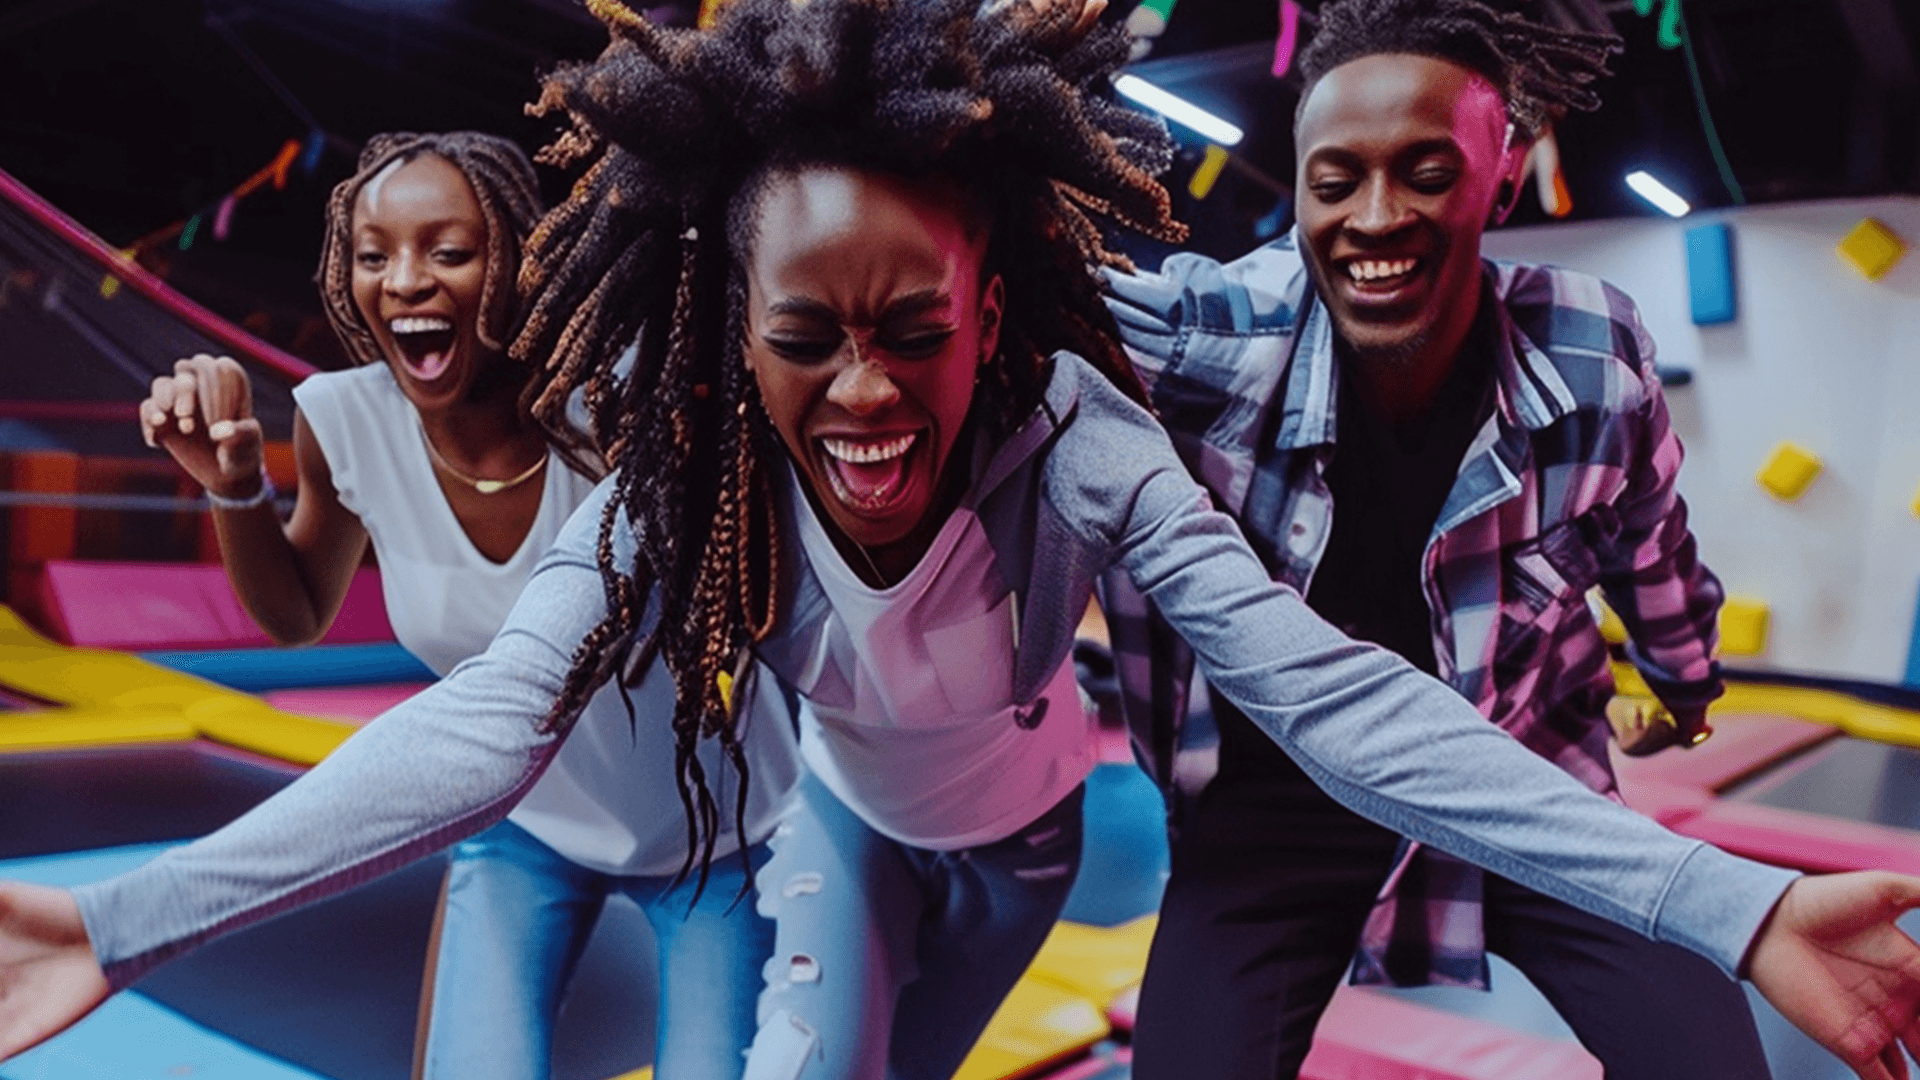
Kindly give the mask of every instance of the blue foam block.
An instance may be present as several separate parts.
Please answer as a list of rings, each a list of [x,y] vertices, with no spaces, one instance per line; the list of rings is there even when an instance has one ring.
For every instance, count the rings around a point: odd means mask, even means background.
[[[139,654],[148,661],[252,694],[275,690],[434,681],[437,677],[410,653],[396,643],[340,645],[322,645],[293,649],[257,649],[147,652]]]
[[[1688,229],[1685,234],[1692,321],[1699,326],[1733,322],[1737,312],[1735,281],[1731,255],[1731,231],[1726,223],[1710,223]]]
[[[1917,598],[1913,629],[1909,645],[1904,682],[1908,686],[1920,689],[1920,598]]]

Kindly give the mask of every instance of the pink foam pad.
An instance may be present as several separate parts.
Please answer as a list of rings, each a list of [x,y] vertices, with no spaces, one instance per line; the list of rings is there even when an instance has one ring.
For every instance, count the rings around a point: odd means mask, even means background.
[[[1354,987],[1341,987],[1316,1031],[1314,1044],[1300,1072],[1302,1080],[1541,1080],[1603,1080],[1600,1063],[1576,1043],[1529,1034]]]
[[[266,701],[278,710],[303,715],[345,721],[359,726],[371,720],[430,685],[423,682],[381,685],[287,690],[270,692],[264,695]]]
[[[1738,855],[1812,872],[1878,869],[1920,875],[1920,833],[1892,827],[1731,800],[1717,800],[1699,813],[1675,826],[1675,831],[1707,841]]]
[[[1619,776],[1620,794],[1630,808],[1670,828],[1677,828],[1679,824],[1697,814],[1714,801],[1715,796],[1709,791],[1697,788],[1640,779],[1623,774]]]
[[[222,567],[217,565],[53,560],[46,563],[41,580],[42,607],[53,624],[46,629],[65,644],[127,650],[248,648],[274,644],[243,610]],[[376,570],[362,569],[356,572],[340,612],[322,641],[333,645],[393,641]]]
[[[1839,734],[1836,727],[1789,716],[1769,714],[1714,715],[1714,735],[1696,748],[1672,748],[1646,758],[1632,758],[1616,754],[1613,761],[1624,790],[1631,783],[1656,783],[1716,793],[1784,758]]]

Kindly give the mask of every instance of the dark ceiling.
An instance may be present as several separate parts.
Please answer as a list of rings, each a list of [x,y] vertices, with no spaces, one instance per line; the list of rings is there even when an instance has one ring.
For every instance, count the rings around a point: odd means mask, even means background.
[[[348,172],[358,141],[383,130],[477,128],[514,136],[531,149],[552,131],[522,114],[538,72],[563,59],[592,55],[604,35],[573,0],[13,0],[0,8],[0,165],[113,244],[125,246],[202,212],[272,159],[285,142],[324,132],[325,146],[310,174],[296,164],[284,189],[265,188],[239,203],[224,240],[203,229],[184,252],[176,239],[149,245],[142,257],[187,293],[323,365],[333,357],[309,283],[325,190]],[[1920,5],[1911,0],[1685,0],[1703,89],[1734,176],[1752,203],[1920,190]],[[1204,203],[1181,197],[1197,247],[1227,256],[1252,245],[1290,186],[1295,86],[1270,76],[1278,0],[1179,0],[1165,33],[1136,71],[1238,122],[1248,133],[1220,185]],[[1649,167],[1702,207],[1732,202],[1708,150],[1683,51],[1659,48],[1654,18],[1636,15],[1631,0],[1536,0],[1559,21],[1608,21],[1627,41],[1599,113],[1568,118],[1559,134],[1577,219],[1649,213],[1620,183],[1630,168]],[[1179,192],[1203,144],[1180,132],[1193,151],[1169,183]],[[655,15],[678,20],[693,0],[670,0]],[[1542,220],[1538,208],[1524,202],[1520,220]],[[1130,0],[1115,0],[1111,18],[1125,16]],[[549,194],[558,194],[565,180],[549,174]]]

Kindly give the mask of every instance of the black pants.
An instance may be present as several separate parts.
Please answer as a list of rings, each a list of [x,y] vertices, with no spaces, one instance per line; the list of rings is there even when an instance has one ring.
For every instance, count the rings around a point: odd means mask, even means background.
[[[1334,803],[1245,719],[1223,709],[1220,776],[1191,806],[1172,849],[1172,870],[1142,989],[1134,1047],[1134,1080],[1293,1080],[1308,1050],[1315,1025],[1344,973],[1397,844],[1397,837]],[[1530,978],[1614,1080],[1753,1080],[1770,1076],[1744,992],[1708,961],[1677,946],[1654,941],[1489,873],[1484,894],[1487,946]]]

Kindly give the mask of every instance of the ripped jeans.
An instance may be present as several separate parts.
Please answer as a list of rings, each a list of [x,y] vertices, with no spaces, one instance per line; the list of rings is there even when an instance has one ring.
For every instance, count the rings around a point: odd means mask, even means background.
[[[874,831],[813,776],[807,775],[793,809],[770,843],[774,853],[758,873],[759,911],[776,922],[776,941],[759,1006],[760,1029],[747,1063],[746,1080],[948,1080],[961,1064],[991,1016],[1052,929],[1077,874],[1081,850],[1083,786],[1006,840],[958,851],[932,851],[901,844]]]

